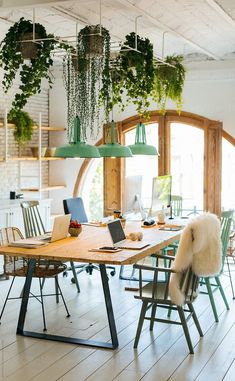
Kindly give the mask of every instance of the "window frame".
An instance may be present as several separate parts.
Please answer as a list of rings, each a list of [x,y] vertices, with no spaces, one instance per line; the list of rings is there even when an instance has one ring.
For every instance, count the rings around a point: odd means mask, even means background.
[[[187,124],[204,130],[204,192],[204,209],[220,215],[221,211],[221,200],[222,156],[222,136],[235,146],[235,139],[225,131],[222,130],[222,122],[209,119],[199,115],[183,111],[179,116],[175,110],[167,110],[164,116],[157,111],[150,112],[150,118],[145,124],[158,123],[158,145],[159,149],[158,168],[159,176],[170,174],[170,123],[176,123]],[[125,159],[119,158],[104,158],[104,215],[110,215],[114,209],[122,209],[123,180],[125,171]],[[138,115],[135,115],[115,124],[119,132],[121,144],[125,144],[125,133],[135,128],[140,119]],[[75,197],[79,194],[80,186],[91,159],[84,159],[76,180],[73,195]],[[104,142],[102,138],[96,144],[97,147]]]

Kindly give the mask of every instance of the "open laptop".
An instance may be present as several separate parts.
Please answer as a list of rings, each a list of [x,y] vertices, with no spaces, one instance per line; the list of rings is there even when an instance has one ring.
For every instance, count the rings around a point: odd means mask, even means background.
[[[119,219],[115,219],[115,220],[107,224],[110,235],[113,242],[114,247],[116,247],[124,249],[128,249],[139,250],[149,246],[149,244],[145,242],[139,241],[133,241],[127,240],[123,229],[121,223]]]
[[[68,234],[68,231],[71,218],[71,214],[67,214],[62,216],[58,216],[54,218],[54,222],[52,232],[46,233],[42,235],[34,237],[38,241],[49,242],[53,242],[66,238]]]
[[[18,240],[10,243],[10,246],[22,247],[35,248],[42,246],[48,243],[57,241],[66,238],[68,234],[68,230],[70,222],[71,216],[71,214],[55,217],[52,232],[45,233],[45,234],[29,238],[23,239]]]

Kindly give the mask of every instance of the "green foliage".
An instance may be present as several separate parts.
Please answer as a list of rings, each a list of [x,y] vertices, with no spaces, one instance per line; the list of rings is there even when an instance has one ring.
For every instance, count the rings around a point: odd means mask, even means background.
[[[18,71],[20,76],[21,83],[20,88],[21,92],[16,94],[12,104],[13,109],[20,110],[25,106],[29,97],[40,92],[41,82],[42,78],[46,78],[51,86],[52,81],[49,75],[48,70],[53,63],[53,59],[51,57],[51,53],[58,43],[54,40],[54,36],[50,34],[47,34],[45,29],[41,24],[37,23],[35,25],[35,32],[38,39],[47,39],[49,40],[38,41],[36,57],[25,61],[22,54],[22,44],[26,44],[20,41],[27,39],[26,34],[33,32],[33,25],[31,21],[22,18],[11,27],[10,27],[5,37],[0,45],[0,66],[4,69],[3,88],[6,93],[12,85]]]
[[[113,93],[113,100],[112,105],[119,104],[122,112],[128,103],[135,103],[138,114],[145,119],[148,119],[149,115],[148,109],[150,105],[149,97],[153,88],[154,77],[153,54],[153,45],[151,44],[149,39],[143,39],[133,32],[125,37],[125,41],[115,70],[112,75]],[[127,101],[125,104],[123,99],[124,89],[126,93]],[[135,49],[134,51],[137,37],[137,47],[138,53]],[[127,47],[133,48],[129,50]]]
[[[27,142],[31,140],[32,135],[33,131],[33,122],[28,113],[20,110],[11,110],[8,115],[8,120],[15,124],[14,136],[19,145],[22,145]]]
[[[77,103],[76,108],[76,115],[78,115],[80,119],[83,136],[86,141],[87,137],[87,131],[90,131],[90,136],[93,136],[96,129],[98,134],[98,132],[101,125],[100,116],[101,118],[101,109],[100,105],[103,104],[105,109],[106,120],[108,117],[108,110],[110,87],[110,73],[109,69],[110,53],[110,36],[108,30],[99,25],[90,25],[92,26],[87,26],[80,31],[77,38],[77,65],[78,69],[77,73],[75,86],[77,91],[76,96]],[[70,96],[68,91],[66,96]],[[69,70],[67,74],[69,75]]]
[[[182,63],[184,57],[180,56],[171,56],[167,56],[164,62],[170,65],[167,65],[159,63],[156,67],[154,73],[154,88],[152,93],[153,99],[159,104],[160,110],[164,115],[165,111],[166,103],[167,99],[171,99],[176,104],[176,108],[179,113],[182,109],[183,102],[182,95],[185,77],[186,70]]]
[[[103,217],[103,161],[100,160],[93,178],[89,194],[89,206],[90,216],[91,220],[101,220],[99,219]]]

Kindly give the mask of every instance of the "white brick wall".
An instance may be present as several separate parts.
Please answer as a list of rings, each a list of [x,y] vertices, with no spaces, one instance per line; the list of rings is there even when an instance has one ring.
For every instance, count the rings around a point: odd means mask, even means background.
[[[0,198],[8,198],[10,190],[18,192],[19,190],[19,173],[20,173],[26,176],[36,176],[32,178],[21,178],[21,187],[38,187],[38,162],[20,162],[15,161],[11,162],[0,162]],[[41,93],[30,98],[24,110],[27,111],[36,124],[38,124],[39,118],[39,112],[41,112],[42,118],[42,126],[48,126],[49,112],[48,93],[48,89],[44,88]],[[0,96],[1,100],[0,105],[0,118],[4,117],[5,108],[10,109],[12,97],[14,96],[14,91],[18,90],[16,84],[10,91],[9,95],[4,94],[2,88],[0,88]],[[19,156],[19,147],[13,136],[13,129],[8,129],[8,156]],[[29,147],[38,146],[38,131],[35,129],[31,140],[25,147],[21,148],[21,156],[31,156],[31,151]],[[49,167],[48,162],[42,162],[42,185],[48,185]],[[4,128],[0,128],[0,157],[4,157],[4,139],[5,133]],[[42,146],[47,147],[49,135],[47,131],[42,131]],[[47,197],[47,193],[42,196]]]

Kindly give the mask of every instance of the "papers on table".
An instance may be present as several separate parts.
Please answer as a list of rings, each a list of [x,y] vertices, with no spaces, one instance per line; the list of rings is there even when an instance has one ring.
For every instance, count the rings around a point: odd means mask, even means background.
[[[34,239],[24,239],[15,241],[9,243],[9,246],[14,247],[31,248],[37,248],[48,245],[48,243],[46,242],[41,241]]]

